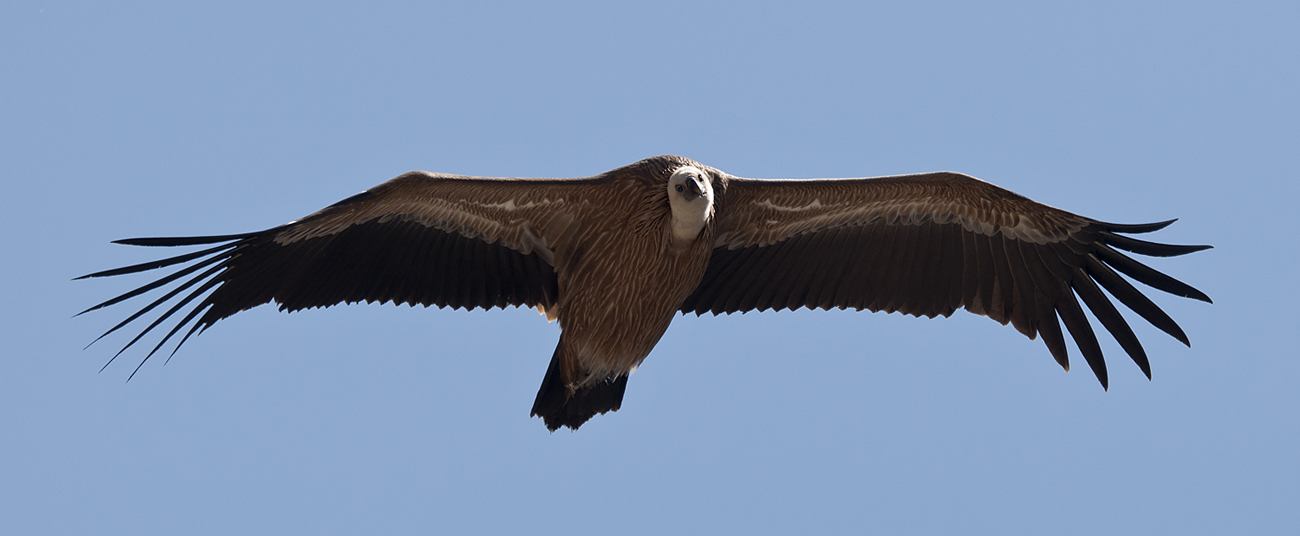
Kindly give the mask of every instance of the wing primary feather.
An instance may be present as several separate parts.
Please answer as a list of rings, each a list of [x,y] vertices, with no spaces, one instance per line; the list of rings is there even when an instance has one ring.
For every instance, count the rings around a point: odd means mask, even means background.
[[[976,296],[976,303],[980,309],[977,313],[992,317],[997,314],[995,307],[994,298],[997,288],[997,276],[993,260],[992,246],[988,236],[981,234],[973,234],[975,249],[975,258],[978,268],[978,290]]]
[[[236,247],[240,243],[230,243],[196,252],[120,268],[102,271],[77,277],[74,280],[122,275],[151,270],[185,262],[224,250]]]
[[[82,314],[121,302],[147,292],[164,285],[206,266],[228,258],[225,256],[215,256],[175,272],[158,280],[142,286],[87,309],[76,314],[74,318]]]
[[[1106,231],[1102,231],[1098,234],[1103,237],[1106,244],[1131,252],[1149,256],[1168,257],[1183,255],[1212,248],[1208,245],[1176,245],[1164,244],[1140,240],[1116,234]]]
[[[213,267],[202,274],[191,279],[156,300],[130,316],[107,331],[88,344],[86,348],[108,335],[116,331],[170,299],[186,289],[216,273],[226,266],[226,262]],[[142,332],[136,339],[145,334]],[[134,339],[127,347],[134,343]],[[147,328],[146,332],[152,328]],[[125,346],[122,351],[126,350]]]
[[[159,342],[141,361],[128,377],[127,381],[129,382],[144,363],[162,347],[182,326],[196,315],[203,307],[197,307],[192,311],[165,336]],[[220,279],[213,279],[196,290],[159,318],[149,329],[151,329],[160,322],[169,317],[181,308],[216,284],[220,283]]]
[[[221,278],[213,278],[205,283],[170,309],[163,314],[143,330],[120,350],[105,364],[105,368],[124,351],[132,346],[153,329],[191,301],[214,286],[222,282]],[[196,281],[207,275],[194,279]],[[210,272],[215,271],[215,267]],[[154,354],[151,351],[149,355]],[[138,370],[139,366],[135,368]]]
[[[959,290],[958,305],[963,306],[973,313],[979,314],[983,311],[974,306],[980,284],[978,256],[975,244],[975,234],[964,230],[959,233],[958,238],[961,242],[962,280]]]
[[[1011,288],[1013,297],[1011,304],[1010,319],[1013,327],[1028,337],[1033,338],[1037,330],[1034,316],[1037,312],[1035,284],[1021,250],[1021,241],[1013,239],[1003,238],[1003,251],[1006,257],[1012,280]]]
[[[1012,319],[1014,307],[1014,288],[1015,284],[1009,264],[1009,258],[1005,250],[1006,240],[1000,236],[990,236],[986,238],[989,243],[992,263],[996,277],[994,287],[994,306],[993,311],[997,316],[989,315],[1005,325]]]
[[[1087,270],[1094,280],[1101,284],[1109,293],[1118,299],[1126,306],[1145,319],[1154,326],[1190,347],[1189,339],[1178,324],[1152,301],[1108,266],[1090,255],[1087,259]]]
[[[1101,246],[1095,250],[1098,258],[1115,269],[1142,283],[1162,291],[1179,296],[1212,303],[1211,299],[1200,291],[1182,282],[1107,247]]]
[[[225,235],[190,237],[162,237],[122,239],[111,241],[115,244],[154,247],[189,246],[241,240],[254,237],[263,233],[261,232]],[[275,232],[285,226],[280,226],[264,232]]]
[[[1063,281],[1058,283],[1063,288],[1059,290],[1062,296],[1057,303],[1057,311],[1062,321],[1074,339],[1079,349],[1103,387],[1108,390],[1108,376],[1103,354],[1100,345],[1092,328],[1068,284]]]
[[[1127,322],[1111,301],[1105,297],[1094,281],[1084,273],[1083,269],[1073,269],[1076,273],[1074,279],[1074,287],[1076,292],[1098,320],[1112,335],[1120,345],[1150,380],[1151,372],[1148,358],[1138,339]]]
[[[197,332],[202,333],[201,329],[206,325],[202,322],[197,322],[192,325],[190,330],[186,333],[173,349],[164,364],[168,363],[170,360],[190,337]],[[210,308],[211,304],[201,304],[200,307],[195,308],[180,325],[183,325],[188,322],[190,318]]]
[[[145,358],[146,359],[160,348],[176,333],[196,316],[210,307],[210,304],[200,303],[200,305],[191,310],[188,314],[179,321]],[[196,323],[177,344],[169,354],[164,363],[165,366],[179,349],[201,323]]]
[[[1068,352],[1061,326],[1056,304],[1062,298],[1059,294],[1062,290],[1069,292],[1051,272],[1046,265],[1051,260],[1041,257],[1045,251],[1041,247],[1027,243],[1021,243],[1021,253],[1036,290],[1037,320],[1036,324],[1039,333],[1055,360],[1068,372],[1069,368]]]
[[[939,286],[942,290],[937,303],[939,307],[938,313],[945,317],[951,316],[955,310],[961,306],[963,284],[965,279],[965,265],[962,231],[961,227],[951,224],[938,226],[942,231],[943,240],[941,262],[941,279]]]
[[[1130,234],[1139,234],[1152,232],[1160,230],[1179,220],[1175,218],[1166,221],[1142,224],[1120,224],[1104,222],[1096,222],[1094,223],[1112,232],[1118,232]]]
[[[1069,269],[1072,265],[1068,261],[1076,258],[1076,255],[1064,245],[1059,243],[1044,245],[1037,249],[1037,252],[1044,265],[1055,280],[1066,281],[1068,282],[1073,276]]]
[[[251,302],[260,304],[272,299],[277,300],[279,311],[294,311],[313,306],[313,291],[320,287],[321,281],[327,281],[344,268],[340,263],[330,262],[327,252],[339,243],[339,236],[353,231],[349,229],[339,234],[299,241],[289,245],[281,245],[265,240],[251,247],[247,254],[243,256],[244,262],[232,268],[230,275],[240,282],[236,287],[223,287],[221,291],[232,292],[238,291],[238,295],[214,304],[218,316],[225,317],[238,311]],[[339,297],[346,298],[348,289],[340,289]]]
[[[1039,334],[1055,360],[1067,373],[1070,367],[1067,348],[1056,310],[1052,305],[1045,302],[1040,302],[1040,312],[1043,316],[1043,321],[1039,323]]]

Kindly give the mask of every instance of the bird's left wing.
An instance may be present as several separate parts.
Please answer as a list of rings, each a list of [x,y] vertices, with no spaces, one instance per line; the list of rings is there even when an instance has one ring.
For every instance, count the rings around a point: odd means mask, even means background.
[[[517,306],[551,307],[559,293],[551,256],[554,247],[566,238],[588,209],[581,192],[599,179],[510,179],[470,177],[410,172],[292,223],[253,233],[202,237],[125,239],[115,243],[145,246],[180,246],[220,244],[197,252],[82,276],[86,278],[121,275],[180,265],[177,271],[84,311],[100,309],[179,281],[177,286],[106,332],[111,333],[181,296],[121,350],[125,350],[172,315],[197,302],[151,351],[149,356],[192,320],[198,319],[176,346],[225,317],[274,300],[285,311],[358,302],[384,302],[474,308]]]
[[[1068,360],[1059,316],[1104,387],[1109,381],[1098,340],[1075,297],[1079,296],[1149,378],[1149,362],[1136,336],[1100,287],[1160,329],[1187,344],[1187,336],[1171,318],[1115,270],[1152,287],[1181,296],[1210,302],[1206,295],[1117,251],[1159,256],[1180,255],[1210,247],[1163,245],[1119,235],[1155,231],[1173,222],[1133,225],[1104,223],[1043,205],[988,183],[955,172],[861,179],[761,180],[726,177],[715,217],[716,241],[708,269],[696,291],[684,301],[681,311],[714,314],[770,309],[853,308],[925,316],[950,315],[959,307],[1013,326],[1032,339],[1040,333],[1053,356],[1068,371]]]

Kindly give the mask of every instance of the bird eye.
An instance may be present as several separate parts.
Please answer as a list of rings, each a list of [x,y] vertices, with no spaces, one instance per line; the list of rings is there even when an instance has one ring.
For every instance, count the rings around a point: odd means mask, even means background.
[[[676,184],[675,190],[680,193],[684,191],[684,186],[680,184],[678,184],[677,186]]]

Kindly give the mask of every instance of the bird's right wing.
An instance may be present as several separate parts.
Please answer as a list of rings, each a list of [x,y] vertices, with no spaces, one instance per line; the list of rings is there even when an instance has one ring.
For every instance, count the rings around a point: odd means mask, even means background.
[[[109,306],[179,281],[178,285],[100,336],[112,333],[179,296],[181,297],[121,350],[125,350],[173,315],[198,301],[150,352],[150,356],[178,331],[197,318],[176,348],[194,334],[235,313],[272,301],[285,311],[358,302],[389,302],[459,308],[522,306],[547,308],[555,304],[558,292],[556,274],[551,264],[554,245],[565,239],[590,208],[583,193],[602,179],[511,179],[467,177],[413,171],[294,222],[259,232],[222,236],[124,239],[114,243],[144,246],[219,245],[188,254],[82,276],[86,278],[122,275],[179,265],[179,270],[82,312]]]

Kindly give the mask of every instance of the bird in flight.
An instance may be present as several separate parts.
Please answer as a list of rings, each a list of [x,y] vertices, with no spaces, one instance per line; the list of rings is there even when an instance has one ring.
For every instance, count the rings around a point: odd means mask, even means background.
[[[855,179],[765,180],[740,178],[680,156],[658,156],[588,178],[493,178],[410,172],[295,221],[259,232],[216,236],[124,239],[114,243],[142,246],[211,246],[196,252],[82,276],[88,278],[122,275],[175,266],[177,271],[83,311],[109,306],[179,282],[170,290],[101,335],[100,339],[162,306],[167,308],[116,354],[115,358],[173,315],[183,315],[132,372],[189,324],[175,348],[225,317],[273,301],[285,312],[344,303],[375,302],[459,308],[527,306],[560,323],[561,334],[531,411],[552,431],[564,426],[575,430],[595,415],[620,409],[629,374],[647,357],[678,312],[701,314],[808,308],[870,310],[945,318],[960,308],[1010,325],[1031,339],[1041,336],[1053,358],[1068,371],[1069,364],[1062,323],[1103,387],[1109,383],[1100,345],[1079,299],[1150,379],[1150,363],[1134,332],[1102,289],[1160,330],[1190,346],[1177,323],[1123,276],[1174,295],[1210,302],[1207,295],[1120,252],[1162,257],[1182,255],[1211,247],[1148,242],[1124,235],[1157,231],[1172,223],[1108,224],[1047,206],[967,175],[949,172]]]

